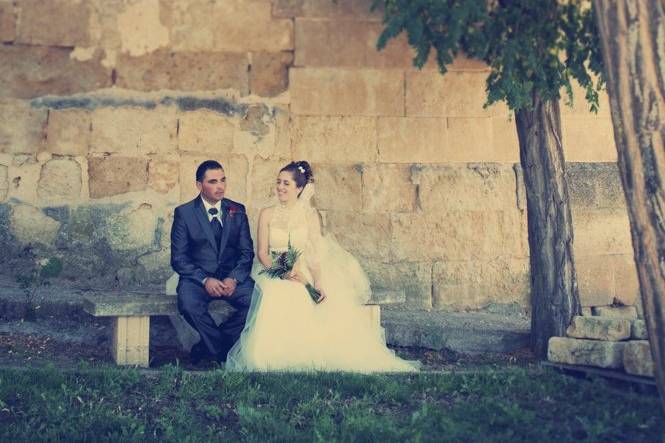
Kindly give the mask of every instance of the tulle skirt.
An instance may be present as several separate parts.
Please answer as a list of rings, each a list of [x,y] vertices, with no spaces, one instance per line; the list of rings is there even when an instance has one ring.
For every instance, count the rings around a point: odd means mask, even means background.
[[[318,258],[327,299],[319,304],[314,303],[303,284],[259,275],[260,265],[256,263],[252,273],[256,283],[246,324],[239,340],[228,354],[226,366],[227,370],[241,371],[347,371],[367,373],[372,372],[396,372],[417,371],[419,363],[400,359],[386,346],[383,330],[379,325],[371,322],[364,304],[370,295],[368,279],[355,259],[332,240],[329,244],[324,255]]]

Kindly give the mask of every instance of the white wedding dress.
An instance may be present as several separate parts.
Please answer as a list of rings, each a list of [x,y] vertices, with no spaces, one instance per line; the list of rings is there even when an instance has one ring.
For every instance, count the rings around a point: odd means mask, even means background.
[[[274,279],[258,273],[263,267],[256,262],[252,274],[256,284],[246,324],[240,338],[228,354],[226,369],[236,371],[306,371],[310,370],[368,372],[393,372],[416,371],[420,363],[400,359],[386,346],[382,327],[370,322],[362,306],[370,297],[369,281],[356,259],[331,238],[321,235],[318,215],[309,202],[313,194],[313,184],[308,184],[295,207],[289,209],[276,205],[269,227],[269,249],[280,252],[287,250],[289,241],[294,248],[302,252],[299,269],[312,282],[311,269],[319,270],[322,288],[328,297],[319,305],[313,302],[303,284],[286,280]]]

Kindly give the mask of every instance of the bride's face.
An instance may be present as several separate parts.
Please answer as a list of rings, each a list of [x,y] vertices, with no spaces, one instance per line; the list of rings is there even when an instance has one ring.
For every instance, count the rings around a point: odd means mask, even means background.
[[[281,171],[278,176],[276,182],[276,189],[275,187],[276,194],[280,202],[287,203],[295,201],[298,197],[303,188],[302,187],[298,187],[295,181],[291,172],[287,171]]]

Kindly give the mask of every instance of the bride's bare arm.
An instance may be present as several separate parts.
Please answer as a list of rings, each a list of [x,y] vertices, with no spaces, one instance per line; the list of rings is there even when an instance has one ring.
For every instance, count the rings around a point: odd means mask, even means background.
[[[257,232],[257,256],[261,264],[266,267],[270,267],[272,264],[272,260],[269,251],[269,223],[272,216],[273,208],[269,207],[261,210],[259,217]]]

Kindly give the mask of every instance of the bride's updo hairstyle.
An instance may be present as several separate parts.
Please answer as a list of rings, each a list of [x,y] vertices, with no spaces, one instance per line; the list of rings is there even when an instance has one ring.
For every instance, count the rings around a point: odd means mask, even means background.
[[[307,184],[313,182],[313,175],[311,167],[307,161],[294,161],[283,167],[279,172],[286,171],[291,173],[295,182],[297,187],[302,188]]]

